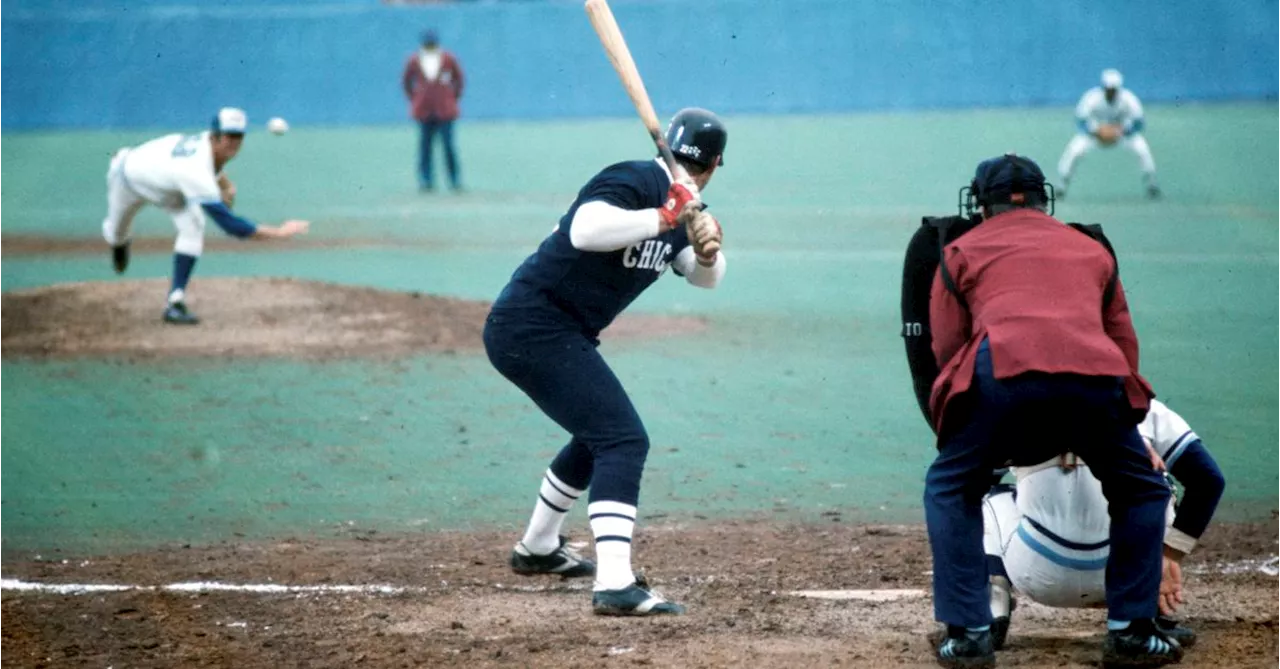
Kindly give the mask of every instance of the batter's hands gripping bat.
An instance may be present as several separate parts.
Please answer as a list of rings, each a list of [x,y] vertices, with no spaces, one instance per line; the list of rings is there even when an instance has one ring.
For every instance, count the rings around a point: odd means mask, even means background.
[[[637,112],[655,144],[664,162],[677,181],[689,179],[687,173],[676,161],[661,131],[658,119],[639,73],[615,18],[606,0],[586,0],[585,9],[607,55],[619,77]]]

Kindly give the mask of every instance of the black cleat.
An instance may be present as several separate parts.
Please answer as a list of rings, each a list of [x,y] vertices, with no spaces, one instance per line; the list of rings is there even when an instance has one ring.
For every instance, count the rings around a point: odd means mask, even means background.
[[[999,651],[1004,648],[1011,624],[1012,613],[1017,607],[1017,600],[1013,595],[1008,580],[1002,577],[992,577],[991,589],[993,598],[1000,597],[1004,599],[1003,605],[999,610],[1008,611],[1005,615],[994,617],[991,624],[992,646],[994,650]],[[998,609],[993,605],[993,612]]]
[[[1152,620],[1131,621],[1130,628],[1109,632],[1103,645],[1102,666],[1106,669],[1119,669],[1152,668],[1179,662],[1183,654],[1181,646],[1160,630]]]
[[[130,258],[130,243],[126,242],[117,246],[112,246],[112,260],[114,269],[117,274],[123,274],[128,266]]]
[[[639,577],[636,583],[619,590],[594,591],[592,604],[594,613],[598,615],[621,616],[682,615],[687,610],[683,606],[669,601],[650,589],[646,581]]]
[[[164,322],[172,324],[183,325],[195,325],[199,323],[198,317],[187,309],[183,302],[174,302],[167,307],[163,315]]]
[[[996,660],[992,634],[989,630],[975,634],[968,632],[964,627],[948,625],[946,633],[936,651],[936,659],[940,665],[949,669],[990,669],[995,667]]]
[[[1148,198],[1153,200],[1161,198],[1162,192],[1160,188],[1156,184],[1148,185],[1146,190]]]
[[[1003,616],[993,619],[991,624],[992,646],[995,651],[1003,650],[1006,642],[1011,623],[1011,616]]]
[[[546,574],[558,575],[564,578],[572,578],[594,576],[596,569],[595,563],[567,546],[567,538],[560,535],[558,548],[548,555],[536,555],[531,553],[522,542],[517,544],[511,553],[510,565],[514,573],[527,576]]]
[[[1194,646],[1197,638],[1195,631],[1187,627],[1180,625],[1178,621],[1172,618],[1162,616],[1158,616],[1155,620],[1156,624],[1160,631],[1177,642],[1184,650]]]

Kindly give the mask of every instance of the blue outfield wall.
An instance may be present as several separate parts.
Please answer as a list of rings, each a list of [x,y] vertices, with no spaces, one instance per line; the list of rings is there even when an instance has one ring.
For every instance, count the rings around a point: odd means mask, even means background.
[[[5,0],[0,15],[2,127],[7,130],[43,128],[191,127],[222,105],[243,105],[257,122],[278,114],[296,123],[373,124],[403,121],[408,115],[399,87],[399,73],[422,28],[433,25],[462,62],[468,81],[462,109],[467,118],[524,118],[625,115],[631,109],[577,0],[512,1],[404,7],[363,0],[279,3],[234,0],[182,3],[171,0]],[[1164,1],[860,0],[615,0],[612,4],[661,116],[693,103],[729,114],[1072,104],[1106,66],[1121,68],[1131,88],[1146,101],[1277,98],[1277,0]]]

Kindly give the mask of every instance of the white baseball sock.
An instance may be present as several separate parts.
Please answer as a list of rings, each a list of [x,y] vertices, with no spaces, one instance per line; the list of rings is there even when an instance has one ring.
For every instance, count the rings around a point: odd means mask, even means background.
[[[545,474],[540,487],[539,495],[528,526],[521,543],[532,553],[538,555],[550,554],[559,547],[559,537],[564,519],[576,500],[584,491],[573,488],[565,484],[548,469]]]
[[[990,579],[990,606],[993,618],[1006,617],[1011,616],[1010,595],[1011,584],[1007,578],[999,576],[992,576]]]
[[[597,562],[594,590],[617,590],[625,588],[636,582],[631,563],[631,543],[636,514],[636,506],[612,501],[598,501],[588,504],[588,512],[594,537]]]

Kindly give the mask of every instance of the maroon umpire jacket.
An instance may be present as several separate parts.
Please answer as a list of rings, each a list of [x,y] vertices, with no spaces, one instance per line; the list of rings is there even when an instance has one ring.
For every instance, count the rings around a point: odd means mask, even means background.
[[[968,308],[947,289],[940,270],[935,275],[931,291],[930,318],[933,351],[941,371],[931,390],[930,407],[933,424],[940,434],[948,403],[971,386],[978,346],[988,337],[995,376],[1001,380],[1031,371],[1122,377],[1131,408],[1144,415],[1154,394],[1149,383],[1139,375],[1139,348],[1122,285],[1117,280],[1112,298],[1104,310],[1104,295],[1116,269],[1115,261],[1102,244],[1035,209],[1020,208],[991,217],[946,247],[943,259]]]
[[[420,51],[415,51],[407,60],[402,77],[402,85],[405,95],[409,99],[411,116],[418,121],[452,121],[458,118],[459,111],[457,102],[461,96],[464,84],[464,75],[455,57],[450,52],[441,50],[442,58],[439,71],[434,79],[428,79],[420,64]]]

